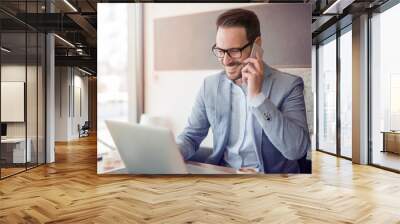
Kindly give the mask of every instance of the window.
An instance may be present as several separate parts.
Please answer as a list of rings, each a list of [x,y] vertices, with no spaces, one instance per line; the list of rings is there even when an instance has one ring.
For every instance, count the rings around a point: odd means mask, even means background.
[[[139,58],[141,46],[140,42],[140,32],[136,32],[142,20],[137,19],[141,9],[138,4],[100,4],[98,8],[98,29],[97,33],[98,53],[98,67],[97,88],[98,100],[97,105],[98,111],[97,142],[98,140],[97,151],[99,157],[108,156],[118,159],[119,155],[115,149],[115,145],[105,124],[105,120],[115,120],[136,123],[138,119],[140,105],[142,101],[139,97],[140,89],[139,85],[141,76]],[[97,167],[99,173],[103,173],[105,167],[101,165]],[[112,81],[113,85],[109,85]]]
[[[400,170],[400,102],[399,98],[400,94],[400,65],[398,55],[400,51],[400,32],[398,32],[398,21],[400,21],[400,3],[381,13],[374,14],[371,20],[371,76],[370,119],[371,123],[370,128],[370,135],[372,143],[371,154],[371,160],[372,164],[386,167],[391,169]]]
[[[336,137],[336,101],[336,75],[336,36],[333,36],[324,43],[320,44],[317,51],[318,57],[317,61],[318,65],[318,110],[318,143],[317,147],[318,149],[332,153],[336,153],[337,144]]]
[[[340,39],[340,79],[340,155],[345,157],[352,158],[352,37],[351,26],[349,26],[343,30]]]

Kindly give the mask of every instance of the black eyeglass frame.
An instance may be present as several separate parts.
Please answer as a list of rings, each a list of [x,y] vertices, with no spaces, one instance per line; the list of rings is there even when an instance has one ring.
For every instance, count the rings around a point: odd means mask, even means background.
[[[211,50],[216,57],[218,58],[222,58],[226,55],[224,54],[228,54],[229,57],[232,58],[238,59],[239,58],[242,56],[242,51],[246,48],[254,43],[254,41],[250,41],[252,42],[248,42],[247,44],[240,48],[232,48],[228,49],[224,50],[226,49],[217,48],[215,43],[214,45],[213,45]],[[240,56],[238,57],[232,57],[230,53],[230,50],[232,54],[232,50],[236,50],[240,52]],[[215,50],[218,50],[223,52],[224,53],[222,57],[220,57],[216,54]]]

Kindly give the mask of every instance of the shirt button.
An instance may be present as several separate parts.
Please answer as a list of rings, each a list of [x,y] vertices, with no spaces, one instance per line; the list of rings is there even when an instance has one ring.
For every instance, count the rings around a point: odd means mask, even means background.
[[[271,120],[271,116],[270,113],[264,113],[264,118],[265,116],[266,120],[270,121]]]

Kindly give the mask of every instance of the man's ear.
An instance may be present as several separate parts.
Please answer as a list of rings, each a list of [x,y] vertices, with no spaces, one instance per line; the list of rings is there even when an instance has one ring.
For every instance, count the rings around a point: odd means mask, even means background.
[[[259,46],[263,46],[262,45],[261,37],[259,36],[255,39],[255,43],[259,45]]]

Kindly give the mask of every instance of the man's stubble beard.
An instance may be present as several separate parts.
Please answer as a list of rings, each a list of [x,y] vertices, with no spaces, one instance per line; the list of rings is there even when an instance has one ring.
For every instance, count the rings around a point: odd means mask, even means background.
[[[237,69],[239,69],[239,73],[236,78],[233,79],[229,78],[229,75],[228,77],[230,80],[235,82],[236,81],[242,78],[242,73],[241,69],[242,70],[244,66],[244,64],[240,62],[233,62],[235,63],[231,63],[226,66],[230,66],[234,65],[238,67]],[[227,73],[229,73],[226,70],[224,71]]]

